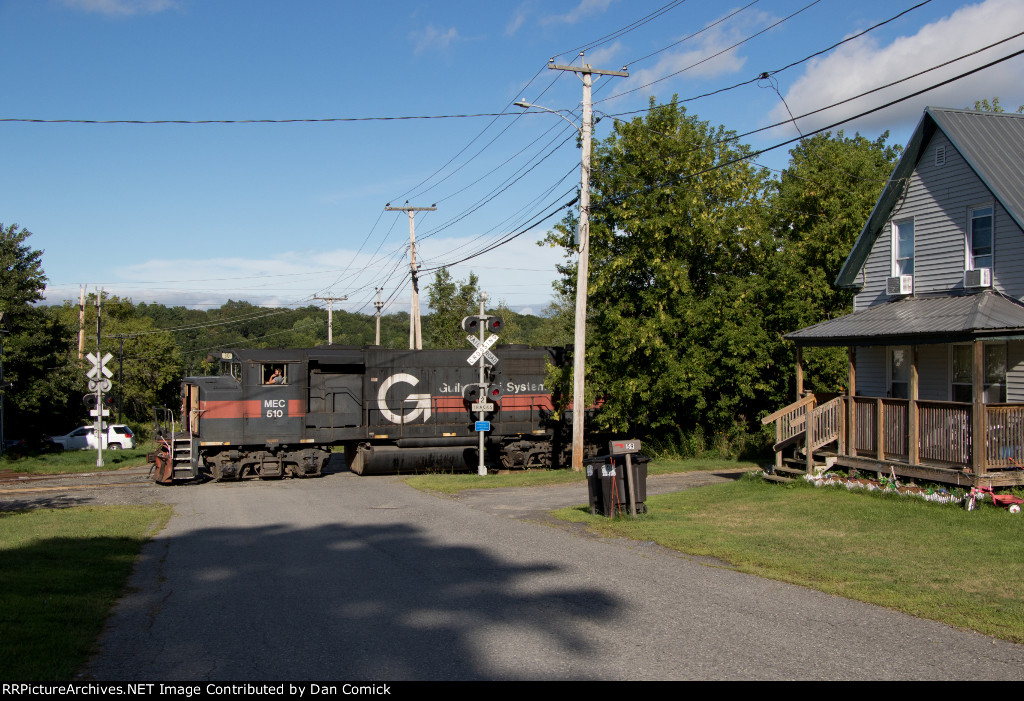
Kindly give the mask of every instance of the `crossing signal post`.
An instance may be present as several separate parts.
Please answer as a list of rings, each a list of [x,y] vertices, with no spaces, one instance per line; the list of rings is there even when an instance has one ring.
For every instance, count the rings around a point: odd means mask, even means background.
[[[490,422],[486,420],[487,413],[495,410],[497,402],[501,400],[502,392],[499,384],[489,384],[486,380],[486,369],[497,364],[498,359],[490,350],[500,337],[496,333],[504,327],[501,317],[486,315],[485,310],[486,293],[481,293],[479,314],[464,317],[461,323],[462,329],[468,333],[467,340],[477,348],[466,361],[470,364],[479,363],[479,381],[475,384],[467,385],[463,390],[463,398],[471,404],[470,410],[478,414],[475,429],[479,434],[478,452],[479,456],[478,475],[486,475],[487,471],[484,461],[485,434],[490,430]],[[488,332],[494,335],[486,337]]]

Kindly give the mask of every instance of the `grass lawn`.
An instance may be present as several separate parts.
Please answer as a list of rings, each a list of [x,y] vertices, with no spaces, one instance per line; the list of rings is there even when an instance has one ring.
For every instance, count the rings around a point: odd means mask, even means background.
[[[121,507],[85,507],[0,513],[0,679],[26,681],[68,681],[87,659],[113,604],[124,590],[125,583],[143,543],[165,525],[171,514],[170,506],[129,506]]]
[[[1024,517],[987,505],[975,512],[915,499],[801,485],[790,488],[748,479],[648,498],[648,515],[615,520],[591,515],[586,507],[558,510],[556,517],[586,524],[598,533],[655,542],[689,554],[712,556],[731,563],[737,570],[891,608],[1019,643],[1024,640]]]
[[[56,451],[56,452],[21,456],[9,454],[0,459],[0,470],[32,474],[65,474],[100,471],[109,471],[146,464],[146,454],[155,448],[151,444],[130,450],[103,450],[104,467],[100,468],[96,466],[97,454],[95,450]]]
[[[417,489],[451,494],[468,489],[510,487],[524,487],[581,482],[585,482],[585,472],[576,472],[566,469],[559,470],[528,470],[482,476],[474,474],[443,474],[417,475],[406,478],[406,483]],[[648,464],[648,474],[653,475],[683,472],[745,468],[752,470],[759,469],[759,464],[718,459],[694,459],[655,460]]]

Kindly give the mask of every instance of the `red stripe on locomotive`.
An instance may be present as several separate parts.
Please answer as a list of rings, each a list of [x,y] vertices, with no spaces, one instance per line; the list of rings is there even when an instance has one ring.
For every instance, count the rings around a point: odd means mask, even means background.
[[[200,402],[201,419],[228,419],[263,418],[262,400],[205,400]],[[300,399],[288,399],[288,418],[302,417],[306,415],[305,401]]]

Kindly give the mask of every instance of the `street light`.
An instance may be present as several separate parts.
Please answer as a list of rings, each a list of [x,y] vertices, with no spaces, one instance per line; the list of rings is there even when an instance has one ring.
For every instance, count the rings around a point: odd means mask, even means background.
[[[558,111],[552,110],[548,108],[528,102],[524,100],[520,100],[512,104],[525,109],[534,108],[549,112],[558,116],[568,123],[578,132],[582,133],[582,128],[567,118]]]
[[[584,390],[585,378],[586,326],[586,312],[588,293],[589,251],[589,209],[592,115],[589,97],[589,82],[585,82],[586,91],[583,106],[582,128],[578,126],[559,112],[521,100],[513,104],[522,108],[536,108],[555,114],[571,124],[581,135],[582,154],[581,159],[581,188],[579,200],[578,243],[579,256],[577,274],[574,337],[573,390],[572,467],[573,471],[582,471],[584,446],[583,436],[585,407]]]

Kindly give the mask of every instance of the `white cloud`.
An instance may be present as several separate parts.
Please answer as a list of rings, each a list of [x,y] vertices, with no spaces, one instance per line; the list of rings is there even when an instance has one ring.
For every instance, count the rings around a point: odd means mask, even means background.
[[[565,23],[563,24],[574,24],[591,15],[603,13],[611,4],[614,0],[581,0],[578,5],[567,13],[560,15],[550,15],[541,19],[541,25]]]
[[[514,36],[534,10],[534,2],[527,0],[516,7],[511,20],[506,24],[505,33],[509,36]]]
[[[693,43],[683,43],[687,49],[674,52],[664,52],[653,67],[632,72],[625,89],[633,89],[653,83],[647,90],[648,94],[663,94],[671,91],[665,87],[671,80],[708,79],[737,72],[745,65],[747,59],[739,53],[740,47],[728,49],[745,36],[774,22],[775,18],[761,13],[713,27],[695,37]],[[656,82],[667,76],[673,76],[667,79]]]
[[[610,46],[597,49],[585,55],[585,62],[595,67],[605,68],[607,64],[612,62],[616,55],[620,54],[623,47],[621,43],[617,41]]]
[[[445,50],[454,42],[460,38],[456,28],[440,29],[429,23],[422,31],[410,33],[410,37],[415,43],[414,50],[416,54],[429,50]]]
[[[62,0],[66,6],[84,11],[110,15],[123,15],[152,14],[179,7],[177,0]]]
[[[785,97],[792,114],[798,115],[820,108],[934,66],[1024,30],[1024,0],[987,0],[981,3],[962,7],[949,16],[924,26],[916,34],[897,38],[887,45],[881,45],[869,35],[844,45],[826,57],[810,62],[803,75],[792,84]],[[983,98],[999,97],[1010,110],[1024,102],[1020,78],[1024,60],[1016,58],[845,125],[846,130],[874,131],[917,123],[924,106],[966,107]],[[809,131],[889,102],[1024,48],[1023,37],[919,77],[799,121],[802,130]],[[784,105],[780,104],[768,115],[771,123],[790,118]]]
[[[286,251],[258,258],[220,258],[154,259],[117,268],[118,279],[101,282],[105,292],[136,301],[195,307],[219,306],[230,299],[266,306],[317,304],[312,296],[349,296],[335,308],[372,314],[375,286],[385,285],[384,297],[392,295],[395,285],[404,280],[402,288],[393,297],[386,312],[409,310],[408,256],[394,240],[381,253],[391,252],[391,257],[374,259],[370,254],[341,249],[326,251]],[[561,251],[535,245],[543,230],[520,237],[490,252],[449,268],[453,278],[466,279],[471,271],[477,274],[492,303],[504,300],[514,309],[544,309],[552,295],[551,282],[558,276],[554,266],[562,261]],[[472,237],[446,239],[430,237],[416,243],[421,270],[421,301],[426,314],[426,289],[433,277],[426,269],[467,255],[482,245]],[[75,285],[49,285],[46,290],[46,304],[79,299],[79,286]]]

